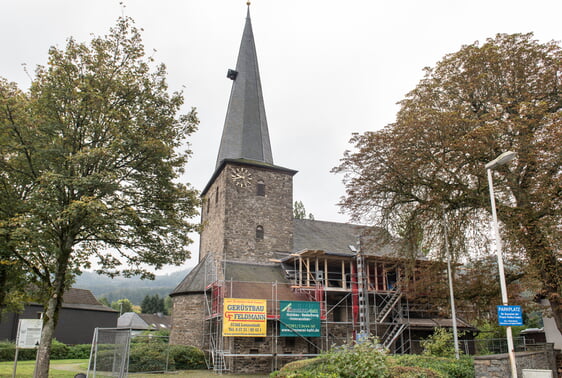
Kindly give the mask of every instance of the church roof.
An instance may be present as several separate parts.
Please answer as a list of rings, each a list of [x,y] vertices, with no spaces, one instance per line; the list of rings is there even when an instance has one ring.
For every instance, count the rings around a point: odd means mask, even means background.
[[[349,247],[353,246],[358,251],[360,239],[362,251],[366,256],[378,256],[395,257],[402,246],[402,241],[391,237],[384,229],[346,223],[342,223],[302,219],[294,219],[294,239],[292,252],[308,251],[322,251],[329,255],[337,255],[351,258],[357,253]],[[245,262],[225,261],[225,280],[241,282],[273,282],[288,283],[279,264],[257,264]],[[205,290],[205,258],[195,267],[173,291],[172,295],[201,292]],[[293,258],[285,253],[288,252],[279,251],[281,262]]]
[[[177,294],[186,293],[201,293],[205,291],[206,277],[205,264],[207,256],[201,260],[186,276],[177,286],[170,295],[172,296]]]
[[[401,247],[401,241],[393,238],[383,229],[346,223],[342,223],[302,219],[294,219],[294,231],[293,252],[297,252],[308,249],[311,250],[322,250],[326,252],[333,253],[354,255],[352,248],[359,250],[361,241],[361,251],[367,255],[382,256],[389,256],[397,253]]]
[[[286,280],[278,264],[256,264],[243,262],[227,261],[225,265],[225,280],[256,282],[285,282]]]
[[[227,77],[232,79],[233,83],[222,136],[216,164],[217,170],[224,159],[245,159],[259,161],[273,165],[273,161],[265,110],[255,45],[250,16],[249,7],[235,70],[229,70]]]

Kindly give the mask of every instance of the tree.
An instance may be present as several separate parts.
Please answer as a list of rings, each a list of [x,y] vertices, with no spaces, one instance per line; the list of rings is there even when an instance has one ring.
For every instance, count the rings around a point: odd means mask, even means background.
[[[306,211],[306,210],[302,201],[295,201],[294,204],[293,210],[294,218],[297,219],[305,219],[314,220],[314,217],[312,213],[309,213],[307,218]]]
[[[0,190],[0,236],[0,320],[4,311],[21,311],[27,298],[25,287],[28,281],[22,265],[14,255],[14,243],[12,239],[9,221],[17,215],[20,202],[25,194],[18,175],[12,175],[8,172],[0,172],[0,186],[6,190]],[[19,118],[25,117],[25,97],[15,84],[7,82],[4,78],[0,78],[0,119]],[[3,127],[0,131],[0,145],[2,149],[15,147],[9,134]],[[4,160],[4,155],[0,159]]]
[[[120,315],[121,315],[127,312],[135,312],[134,310],[134,306],[130,300],[126,298],[123,298],[116,301],[112,302],[110,307],[115,310],[119,311]]]
[[[138,274],[147,279],[154,276],[145,269],[147,265],[159,269],[165,264],[181,264],[189,257],[188,245],[193,241],[187,235],[197,227],[190,221],[197,213],[199,199],[195,190],[178,181],[190,154],[183,141],[195,130],[198,122],[194,109],[184,116],[179,114],[183,101],[182,92],[168,93],[165,67],[146,57],[139,33],[130,18],[120,18],[107,36],[93,38],[89,44],[68,40],[65,50],[51,47],[48,64],[37,68],[30,90],[26,93],[3,90],[7,86],[15,87],[2,81],[2,111],[0,115],[1,167],[0,208],[13,207],[8,215],[2,215],[2,233],[8,235],[10,251],[27,270],[39,288],[44,305],[43,326],[35,373],[39,377],[47,377],[51,344],[63,295],[75,276],[95,259],[99,272],[112,276]]]
[[[141,313],[153,314],[158,313],[164,313],[165,309],[164,298],[162,298],[157,294],[153,295],[146,295],[141,304]]]
[[[346,195],[340,204],[356,219],[368,217],[376,219],[394,233],[406,238],[419,251],[437,251],[442,243],[441,225],[444,211],[448,217],[449,238],[456,255],[481,252],[488,247],[490,207],[485,164],[507,150],[517,151],[517,159],[493,171],[498,212],[505,249],[514,258],[523,259],[527,266],[526,275],[541,280],[541,294],[549,299],[553,316],[558,326],[562,330],[561,274],[562,218],[562,93],[562,51],[556,42],[540,43],[530,34],[499,35],[480,46],[477,42],[463,47],[457,52],[446,56],[433,68],[425,68],[425,78],[403,100],[395,122],[378,131],[355,134],[351,140],[356,150],[346,152],[340,165],[333,170],[345,174]]]
[[[102,297],[97,300],[103,305],[108,306],[106,307],[111,307],[111,305],[108,299],[106,298],[108,297]]]
[[[164,314],[166,315],[170,315],[172,314],[173,304],[172,298],[168,295],[164,297]]]

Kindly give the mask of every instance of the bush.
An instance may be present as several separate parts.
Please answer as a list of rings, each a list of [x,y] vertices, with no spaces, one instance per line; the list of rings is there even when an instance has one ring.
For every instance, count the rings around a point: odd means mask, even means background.
[[[70,348],[66,345],[60,342],[53,338],[51,349],[51,359],[65,359],[70,358],[67,356]],[[7,341],[2,341],[4,342],[0,342],[0,361],[13,361],[15,356],[15,343]],[[18,361],[34,360],[36,357],[37,349],[20,349],[18,353]],[[89,357],[89,351],[88,354]]]
[[[448,378],[444,375],[427,368],[416,367],[400,366],[391,366],[389,369],[390,376],[393,378]]]
[[[14,361],[15,353],[15,343],[7,341],[2,341],[0,344],[0,362],[7,361]],[[18,361],[33,360],[36,358],[36,349],[20,349],[18,353]]]
[[[472,358],[464,356],[460,359],[430,356],[410,355],[403,355],[387,356],[374,339],[369,341],[359,344],[344,345],[313,359],[295,361],[287,364],[277,372],[272,373],[271,377],[282,378],[342,377],[413,378],[474,378],[474,370]]]
[[[180,370],[198,369],[202,369],[206,368],[204,353],[199,349],[195,347],[191,346],[175,345],[170,345],[170,356],[174,363],[175,369]]]
[[[327,377],[327,375],[321,375],[317,370],[318,366],[325,362],[322,357],[318,357],[311,359],[299,360],[288,363],[285,365],[278,371],[271,374],[272,377],[281,378],[296,378],[321,377]]]
[[[420,369],[422,368],[431,370],[442,375],[436,375],[436,377],[458,378],[470,378],[474,377],[473,359],[469,357],[464,356],[457,360],[454,358],[449,358],[428,356],[410,355],[403,355],[399,356],[393,356],[390,363],[395,366],[414,367]]]
[[[95,360],[94,362],[97,370],[102,371],[112,371],[114,364],[115,357],[115,353],[113,349],[107,348],[103,348],[98,347],[98,351],[97,351]]]
[[[375,339],[369,339],[361,343],[346,344],[334,349],[323,356],[323,360],[327,363],[322,365],[321,371],[329,373],[334,373],[341,377],[385,377],[389,376],[386,361],[386,353],[381,347]]]
[[[421,346],[424,348],[423,355],[433,356],[440,357],[455,357],[455,350],[454,337],[452,332],[447,330],[444,328],[436,328],[434,333],[427,338],[421,342]]]
[[[76,344],[78,345],[69,346],[69,348],[67,354],[66,359],[88,359],[90,356],[91,349],[91,345],[89,344]]]
[[[277,373],[276,377],[293,378],[311,378],[316,377],[335,378],[340,377],[344,378],[349,377],[389,377],[388,370],[386,364],[386,352],[377,344],[376,340],[370,339],[362,343],[345,344],[336,348],[329,352],[322,355],[318,358],[293,362],[286,365]]]
[[[131,344],[129,359],[129,372],[138,372],[161,371],[165,371],[167,364],[167,344],[157,342],[153,343],[147,343]],[[173,365],[168,361],[171,369]]]
[[[55,360],[64,359],[68,359],[67,355],[69,351],[69,347],[66,344],[62,343],[55,339],[52,340],[50,359],[57,359]]]

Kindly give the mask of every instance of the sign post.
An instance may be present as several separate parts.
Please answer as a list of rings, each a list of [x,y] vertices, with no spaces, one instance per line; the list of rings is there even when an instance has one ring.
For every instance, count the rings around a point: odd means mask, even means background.
[[[521,306],[511,305],[498,305],[497,307],[498,321],[500,326],[522,326],[523,324],[522,310]]]
[[[267,301],[260,299],[252,299],[224,298],[223,307],[223,336],[254,337],[265,337],[267,332]]]
[[[280,336],[289,337],[295,337],[299,336],[304,337],[321,337],[320,328],[320,302],[298,301],[279,301],[280,307]]]
[[[42,328],[43,319],[20,319],[18,325],[18,329],[16,339],[16,345],[14,361],[13,373],[12,377],[16,378],[17,362],[19,349],[32,349],[38,347],[40,340]]]

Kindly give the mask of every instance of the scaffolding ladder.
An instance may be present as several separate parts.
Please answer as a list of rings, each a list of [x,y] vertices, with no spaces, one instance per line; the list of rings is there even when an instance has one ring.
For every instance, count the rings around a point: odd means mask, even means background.
[[[370,333],[369,308],[368,299],[368,293],[367,278],[365,273],[364,264],[364,258],[362,254],[358,254],[356,259],[357,263],[358,302],[359,308],[359,315],[360,335],[363,337],[368,337]]]
[[[207,322],[204,344],[208,349],[208,353],[207,364],[209,369],[212,368],[214,372],[221,374],[229,369],[225,356],[224,343],[224,339],[222,335],[222,300],[224,296],[225,287],[223,282],[215,281],[206,287],[205,294],[206,324]]]
[[[391,293],[379,296],[381,302],[378,307],[375,300],[375,309],[376,313],[375,320],[376,324],[382,325],[386,326],[384,332],[380,338],[380,342],[384,348],[391,350],[396,341],[401,337],[408,328],[409,320],[407,317],[409,312],[404,306],[402,300],[403,296],[401,291],[397,286],[396,290]],[[410,342],[409,337],[406,340],[402,339],[399,348],[394,347],[394,352],[405,353],[410,349]]]

